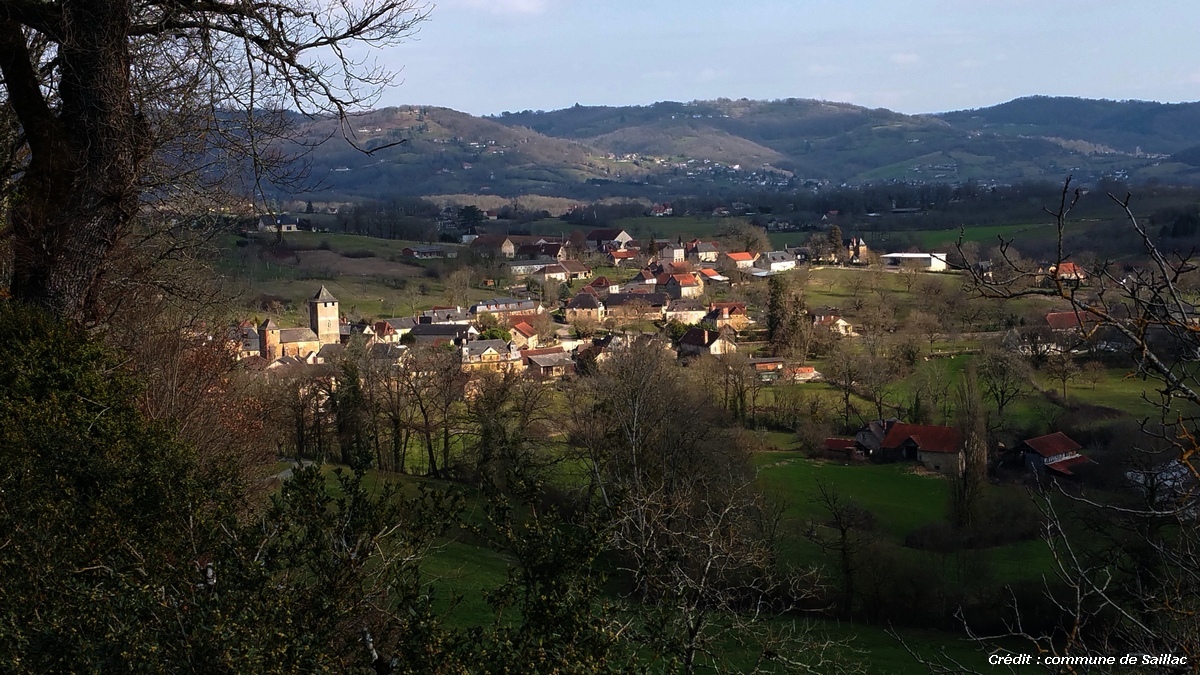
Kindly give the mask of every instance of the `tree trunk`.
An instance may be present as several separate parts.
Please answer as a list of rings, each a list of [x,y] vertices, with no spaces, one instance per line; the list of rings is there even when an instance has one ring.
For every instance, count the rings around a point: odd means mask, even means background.
[[[7,95],[30,145],[30,163],[17,182],[10,214],[14,263],[11,293],[16,300],[43,307],[61,318],[84,321],[96,318],[99,309],[97,296],[106,258],[138,211],[138,177],[149,146],[145,125],[130,99],[130,57],[127,37],[131,21],[131,3],[108,0],[62,0],[61,33],[56,55],[61,75],[57,110],[46,103],[23,30],[14,20],[0,22],[0,63]]]
[[[395,417],[391,419],[391,439],[393,460],[392,469],[400,473],[404,472],[404,463],[403,458],[405,453],[406,447],[401,445],[403,437],[400,419]]]

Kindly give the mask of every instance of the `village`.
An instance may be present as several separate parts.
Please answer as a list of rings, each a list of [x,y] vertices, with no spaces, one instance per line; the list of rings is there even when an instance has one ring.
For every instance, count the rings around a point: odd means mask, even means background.
[[[959,283],[970,272],[990,280],[991,266],[980,263],[968,271],[951,266],[947,252],[876,252],[860,237],[813,238],[817,243],[771,251],[732,250],[718,241],[657,239],[641,244],[622,229],[595,229],[571,241],[559,237],[492,233],[480,228],[463,238],[464,247],[414,246],[403,249],[404,256],[424,260],[458,256],[460,250],[499,265],[514,297],[498,296],[461,306],[434,306],[407,316],[352,320],[339,310],[339,300],[322,285],[307,302],[308,327],[281,327],[273,320],[243,321],[228,332],[243,370],[265,376],[328,371],[353,343],[381,369],[399,368],[416,354],[435,348],[452,355],[463,375],[462,395],[471,396],[471,382],[489,372],[515,374],[550,385],[591,371],[614,351],[636,344],[656,344],[684,365],[712,362],[745,371],[754,397],[750,407],[770,408],[772,387],[818,383],[846,392],[847,412],[843,424],[827,426],[833,433],[809,448],[812,456],[846,462],[910,463],[934,474],[961,476],[967,466],[960,430],[946,414],[942,424],[931,424],[928,415],[902,420],[903,407],[870,392],[872,377],[848,371],[821,373],[810,358],[841,344],[878,364],[878,334],[919,330],[897,318],[884,328],[869,317],[861,322],[835,306],[807,306],[794,295],[786,299],[805,336],[801,348],[781,348],[765,303],[751,304],[729,291],[821,269],[845,270],[857,280],[887,272],[912,289],[915,277],[933,283]],[[1112,330],[1098,331],[1073,311],[1049,311],[1020,326],[977,333],[959,345],[961,353],[976,353],[985,345],[1028,361],[1117,349]],[[1057,429],[1041,436],[1011,439],[987,450],[988,467],[1067,480],[1077,479],[1079,466],[1090,463],[1082,446]],[[1086,284],[1083,268],[1069,262],[1039,270],[1047,283]],[[931,342],[963,331],[939,322],[922,328]],[[856,423],[849,414],[850,396],[864,403],[876,399],[876,417],[858,410]],[[920,323],[928,315],[916,310],[907,317],[909,324]],[[480,279],[480,287],[498,289],[495,279]],[[827,358],[827,369],[838,370],[837,364]]]

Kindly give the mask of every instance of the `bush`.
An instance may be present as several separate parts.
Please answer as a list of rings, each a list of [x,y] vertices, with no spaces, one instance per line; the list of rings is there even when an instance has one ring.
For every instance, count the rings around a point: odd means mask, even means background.
[[[974,538],[976,546],[984,547],[1005,545],[1037,538],[1042,533],[1043,516],[1026,493],[1015,489],[992,490],[982,498],[974,529]]]
[[[925,524],[905,536],[904,545],[909,548],[940,553],[948,553],[961,549],[965,543],[965,539],[961,533],[945,521],[936,521]]]
[[[341,254],[344,257],[354,259],[360,259],[377,257],[375,251],[364,249],[347,251]]]

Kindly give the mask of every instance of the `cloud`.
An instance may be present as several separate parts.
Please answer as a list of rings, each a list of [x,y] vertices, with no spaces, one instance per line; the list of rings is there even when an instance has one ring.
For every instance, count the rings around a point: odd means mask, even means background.
[[[909,66],[917,64],[921,60],[919,55],[912,53],[897,53],[892,55],[888,58],[892,63],[903,66]]]

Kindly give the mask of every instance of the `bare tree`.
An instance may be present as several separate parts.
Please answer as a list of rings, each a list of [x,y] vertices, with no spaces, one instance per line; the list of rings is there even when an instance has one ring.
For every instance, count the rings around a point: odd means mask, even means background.
[[[854,383],[863,396],[875,406],[876,419],[885,419],[885,410],[894,393],[892,386],[899,378],[898,365],[895,360],[882,357],[869,357],[862,357],[861,368],[861,375]]]
[[[988,450],[987,415],[983,405],[974,364],[968,364],[957,392],[957,410],[962,458],[961,468],[951,485],[950,495],[950,516],[955,527],[965,530],[973,526],[977,517],[986,479]]]
[[[854,392],[854,388],[864,374],[863,356],[859,354],[845,341],[841,341],[829,356],[826,368],[826,377],[841,391],[843,406],[843,429],[850,429],[851,401]]]
[[[804,533],[805,537],[812,541],[825,552],[834,556],[842,580],[841,599],[841,611],[847,617],[852,613],[856,596],[855,578],[858,571],[865,562],[863,554],[875,539],[873,514],[847,499],[835,489],[822,481],[818,481],[816,494],[813,500],[822,511],[823,519],[810,520]]]
[[[0,59],[5,105],[19,131],[6,159],[9,195],[20,194],[20,199],[6,199],[12,258],[11,295],[67,318],[88,319],[98,312],[99,287],[114,251],[133,230],[144,200],[168,205],[189,185],[207,193],[214,174],[247,175],[258,185],[278,148],[268,146],[285,115],[265,112],[289,107],[302,113],[345,116],[373,98],[391,75],[354,57],[354,45],[388,46],[411,34],[427,14],[411,0],[366,0],[352,3],[311,0],[271,0],[255,3],[198,3],[163,0],[128,2],[85,0],[17,1],[5,2],[0,29]]]
[[[929,353],[933,355],[935,342],[942,335],[943,329],[942,321],[937,315],[928,311],[916,310],[908,314],[906,324],[924,338],[929,343]]]
[[[471,287],[472,275],[470,268],[462,268],[450,273],[446,278],[445,287],[447,299],[452,306],[466,306],[469,301],[469,295]]]
[[[413,407],[412,423],[426,450],[427,474],[440,478],[448,467],[454,439],[460,431],[456,424],[457,403],[462,400],[466,376],[462,371],[460,354],[450,344],[415,347],[410,356],[404,359],[398,375],[399,382],[404,388],[404,395]]]
[[[980,383],[987,395],[997,406],[996,416],[998,424],[1002,425],[1006,422],[1005,410],[1011,403],[1032,392],[1033,388],[1030,369],[1027,362],[1017,354],[1003,349],[993,347],[984,350],[980,358],[978,373]]]
[[[1060,384],[1063,403],[1067,402],[1067,384],[1081,373],[1079,367],[1075,360],[1073,355],[1068,352],[1059,351],[1052,354],[1048,357],[1044,366],[1044,372]]]
[[[543,482],[546,478],[546,470],[561,459],[563,455],[547,452],[553,445],[549,439],[555,435],[556,424],[552,416],[552,391],[540,382],[515,371],[485,372],[473,383],[473,395],[467,400],[462,421],[467,432],[464,437],[466,469],[472,473],[471,477],[498,482],[514,471],[528,481]]]
[[[1058,614],[1052,630],[1040,630],[1027,622],[1027,606],[1014,597],[1006,630],[986,635],[969,630],[972,637],[984,643],[1017,638],[1043,654],[1073,658],[1119,654],[1169,654],[1168,662],[1155,662],[1157,670],[1183,672],[1193,668],[1195,655],[1200,651],[1200,625],[1195,620],[1196,598],[1200,589],[1200,540],[1196,526],[1199,442],[1197,428],[1200,393],[1196,369],[1190,365],[1200,345],[1200,338],[1188,319],[1181,281],[1195,266],[1191,255],[1162,251],[1132,210],[1130,195],[1111,196],[1141,243],[1141,255],[1129,273],[1104,262],[1085,270],[1086,280],[1064,278],[1021,260],[1003,238],[998,251],[1006,273],[990,279],[968,269],[977,292],[986,297],[1050,296],[1066,300],[1088,325],[1087,334],[1102,329],[1119,336],[1133,365],[1131,374],[1158,383],[1144,398],[1159,407],[1159,422],[1140,421],[1146,444],[1131,443],[1122,450],[1134,456],[1154,446],[1168,449],[1166,462],[1159,456],[1128,480],[1134,499],[1097,490],[1082,494],[1052,482],[1043,483],[1040,503],[1047,526],[1045,534],[1054,562],[1046,598]],[[1048,210],[1055,220],[1059,236],[1053,268],[1071,259],[1064,235],[1074,205],[1083,195],[1065,181],[1057,208]],[[978,672],[968,665],[951,661],[938,664],[932,672]],[[1067,523],[1091,520],[1086,538]],[[1116,672],[1128,666],[1100,667],[1096,672]],[[1166,476],[1172,486],[1165,495],[1159,487]]]
[[[369,364],[368,377],[368,386],[376,402],[378,415],[382,416],[386,426],[386,434],[377,434],[377,437],[386,435],[389,448],[388,461],[380,461],[380,466],[401,473],[406,473],[408,452],[415,421],[416,408],[410,395],[410,389],[405,379],[409,372],[398,360],[372,359]]]
[[[587,489],[611,513],[613,547],[619,569],[628,577],[640,618],[630,628],[646,648],[685,674],[707,668],[730,673],[741,669],[728,661],[720,644],[731,639],[758,650],[755,672],[787,671],[842,672],[851,665],[827,649],[835,644],[800,632],[775,632],[768,620],[812,597],[818,581],[811,572],[790,572],[776,564],[775,542],[780,513],[756,489],[743,432],[728,424],[728,416],[706,397],[706,388],[695,387],[659,346],[648,343],[618,351],[599,366],[599,372],[568,390],[571,418],[568,434],[592,477]]]

